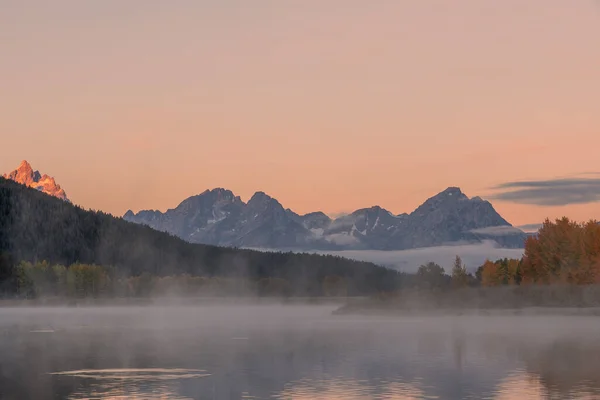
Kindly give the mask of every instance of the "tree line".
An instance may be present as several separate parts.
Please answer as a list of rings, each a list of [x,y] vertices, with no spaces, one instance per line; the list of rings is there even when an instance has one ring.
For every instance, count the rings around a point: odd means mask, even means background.
[[[354,296],[358,294],[352,291],[352,279],[339,275],[327,275],[318,281],[311,282],[313,290],[308,294],[304,285],[296,286],[288,279],[277,277],[264,277],[256,279],[232,276],[204,276],[185,274],[166,276],[157,276],[146,272],[135,276],[124,276],[114,267],[77,263],[67,266],[42,261],[38,262],[21,262],[12,269],[10,291],[5,293],[20,298],[65,298],[150,297],[175,296],[179,297],[196,296],[248,296],[271,297],[312,296],[339,297]],[[457,257],[451,275],[446,275],[444,269],[437,264],[431,263],[421,266],[416,274],[397,273],[403,279],[396,282],[386,290],[374,292],[376,294],[411,288],[434,290],[458,288],[476,285],[475,278],[468,273],[459,256]]]
[[[15,269],[14,294],[20,298],[62,298],[151,297],[174,296],[178,297],[199,296],[209,297],[234,296],[288,297],[295,294],[294,288],[289,281],[281,278],[263,278],[253,281],[247,279],[220,277],[192,276],[187,274],[161,277],[145,273],[139,276],[119,277],[114,268],[76,263],[67,267],[60,265],[52,265],[45,261],[33,263],[21,262]],[[323,278],[319,295],[340,297],[348,294],[347,282],[343,277],[331,275]]]
[[[577,223],[565,217],[553,222],[546,220],[536,235],[528,238],[525,243],[524,256],[520,259],[506,259],[493,262],[488,260],[477,270],[482,286],[517,285],[549,285],[553,284],[570,285],[591,285],[600,283],[600,224],[594,220],[583,223]]]
[[[415,274],[403,273],[369,263],[330,256],[284,252],[263,252],[188,243],[174,236],[97,211],[86,210],[11,181],[0,178],[0,296],[135,296],[162,294],[171,292],[204,294],[219,293],[251,293],[261,295],[306,296],[365,296],[414,288],[437,291],[473,287],[541,285],[556,284],[587,285],[600,283],[600,225],[594,221],[580,224],[565,218],[552,222],[546,220],[537,235],[529,237],[524,244],[524,256],[520,259],[488,260],[472,275],[458,256],[449,274],[435,262],[422,265]]]
[[[53,266],[63,266],[68,273],[72,266],[102,266],[112,283],[126,280],[188,276],[214,280],[234,280],[260,283],[267,293],[275,285],[289,283],[291,296],[319,296],[324,294],[323,281],[341,279],[345,282],[347,294],[351,296],[363,296],[396,289],[405,278],[403,274],[371,263],[346,259],[341,257],[287,252],[264,252],[189,243],[167,233],[156,231],[146,226],[135,224],[102,212],[87,210],[6,179],[0,178],[0,295],[15,296],[21,260],[37,265],[45,262]]]
[[[434,263],[422,264],[417,273],[417,286],[423,288],[427,287],[434,289],[480,286],[487,287],[501,286],[552,285],[592,285],[600,283],[600,224],[594,220],[579,224],[565,217],[552,222],[548,218],[537,233],[527,238],[524,244],[524,256],[520,259],[512,259],[486,260],[483,265],[478,267],[474,275],[467,272],[459,257],[457,257],[451,272],[448,276],[442,267]]]

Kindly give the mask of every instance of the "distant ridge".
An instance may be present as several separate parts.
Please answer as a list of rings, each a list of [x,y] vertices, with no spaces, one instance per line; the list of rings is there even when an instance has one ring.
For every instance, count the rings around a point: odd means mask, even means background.
[[[504,247],[521,248],[527,235],[513,226],[498,214],[490,203],[478,197],[469,198],[457,187],[450,187],[428,199],[412,213],[396,215],[378,206],[357,210],[350,214],[332,219],[320,211],[301,215],[283,207],[277,200],[262,192],[256,192],[246,204],[230,190],[217,188],[186,199],[175,208],[164,212],[147,210],[136,213],[130,210],[122,217],[128,221],[146,225],[158,230],[168,232],[190,242],[235,247],[247,247],[277,249],[303,249],[336,250],[351,249],[396,250],[436,246],[456,242],[479,242],[492,239]]]
[[[33,169],[29,162],[23,159],[18,168],[11,172],[3,175],[3,178],[12,180],[16,182],[36,189],[42,192],[66,201],[70,201],[67,196],[64,190],[56,183],[54,178],[45,174],[41,175],[39,171]]]

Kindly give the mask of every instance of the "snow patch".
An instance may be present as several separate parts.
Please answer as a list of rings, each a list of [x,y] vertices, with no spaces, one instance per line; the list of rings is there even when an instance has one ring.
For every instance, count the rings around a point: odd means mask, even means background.
[[[361,234],[363,236],[367,235],[366,234],[366,227],[363,231],[359,231],[356,226],[357,225],[353,224],[351,230],[350,235],[354,235],[355,232]]]

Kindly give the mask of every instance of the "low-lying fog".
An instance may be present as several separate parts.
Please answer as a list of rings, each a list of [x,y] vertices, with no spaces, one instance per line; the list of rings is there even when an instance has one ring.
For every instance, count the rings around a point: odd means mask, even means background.
[[[106,398],[233,399],[246,398],[269,399],[396,399],[435,397],[446,399],[512,398],[516,399],[543,398],[548,395],[568,397],[600,394],[600,342],[600,318],[578,316],[498,317],[409,317],[331,316],[336,306],[276,305],[232,305],[189,307],[57,308],[0,308],[0,399]]]
[[[380,250],[349,250],[331,251],[311,250],[298,252],[334,255],[356,260],[370,262],[409,273],[415,273],[420,266],[430,262],[434,262],[450,271],[456,256],[460,256],[469,271],[473,272],[488,259],[493,260],[508,258],[520,259],[523,255],[524,249],[500,248],[495,241],[489,240],[474,244],[460,244],[403,250],[384,251]],[[261,251],[268,251],[264,249],[253,249]]]

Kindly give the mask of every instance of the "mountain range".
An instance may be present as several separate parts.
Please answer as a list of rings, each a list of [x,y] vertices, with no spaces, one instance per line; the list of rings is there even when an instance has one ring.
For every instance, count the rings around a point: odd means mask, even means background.
[[[478,197],[468,198],[458,187],[450,187],[427,200],[412,213],[396,215],[378,206],[356,210],[350,214],[333,219],[322,212],[317,212],[301,215],[283,207],[276,199],[262,192],[255,193],[247,203],[228,189],[217,188],[186,199],[175,208],[162,212],[155,210],[145,210],[135,213],[130,210],[123,216],[125,220],[149,226],[157,230],[168,232],[190,242],[232,247],[301,250],[400,250],[435,246],[459,242],[470,243],[493,239],[503,247],[517,248],[522,247],[527,234],[511,225],[497,213],[490,203]]]
[[[145,210],[135,213],[130,210],[125,213],[123,219],[174,235],[189,242],[229,247],[293,250],[397,250],[428,247],[456,243],[472,243],[492,239],[505,248],[521,248],[526,237],[524,232],[514,227],[498,214],[491,204],[479,197],[469,198],[458,187],[450,187],[425,201],[414,212],[396,215],[378,206],[356,210],[353,213],[332,219],[321,211],[300,215],[282,206],[279,201],[263,192],[256,192],[247,203],[228,189],[218,188],[185,199],[175,208],[163,212],[155,210]],[[27,161],[23,161],[18,168],[3,177],[36,189],[52,196],[69,201],[65,192],[52,177],[33,169]]]

